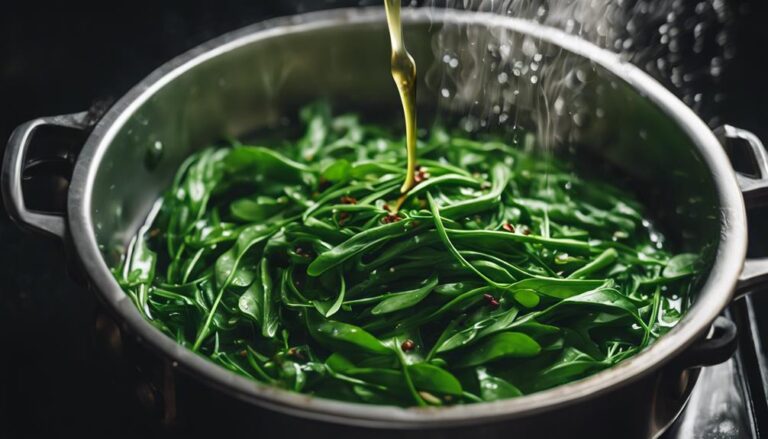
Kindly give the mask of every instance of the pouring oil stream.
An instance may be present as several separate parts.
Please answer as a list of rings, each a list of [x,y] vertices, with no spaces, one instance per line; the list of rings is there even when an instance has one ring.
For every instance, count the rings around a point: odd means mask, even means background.
[[[391,73],[399,92],[403,109],[406,132],[407,167],[405,180],[399,192],[404,195],[415,185],[416,158],[416,142],[417,138],[416,129],[416,109],[415,105],[416,91],[416,64],[404,45],[400,15],[401,5],[401,0],[384,0],[392,50],[391,59]],[[397,209],[404,200],[404,196],[401,196],[397,203]]]

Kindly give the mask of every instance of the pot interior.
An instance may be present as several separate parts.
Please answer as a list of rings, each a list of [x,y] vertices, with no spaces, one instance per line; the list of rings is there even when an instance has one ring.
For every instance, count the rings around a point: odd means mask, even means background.
[[[721,217],[718,189],[711,170],[699,148],[676,115],[668,113],[642,93],[641,89],[586,57],[524,32],[456,18],[440,23],[431,21],[427,14],[406,15],[404,25],[407,44],[419,68],[419,115],[423,128],[436,119],[460,120],[466,128],[506,132],[512,143],[516,128],[537,132],[540,146],[576,163],[585,172],[600,174],[637,194],[675,249],[712,256],[721,238]],[[223,44],[177,68],[167,77],[168,65],[152,76],[147,98],[133,101],[105,141],[90,195],[93,232],[107,264],[113,267],[157,199],[166,188],[183,160],[196,150],[228,138],[246,136],[261,127],[277,123],[282,117],[294,117],[298,107],[319,98],[329,99],[337,109],[400,117],[399,98],[389,73],[389,40],[384,20],[357,20],[353,17],[341,23],[319,20],[260,32],[254,27],[216,41]]]

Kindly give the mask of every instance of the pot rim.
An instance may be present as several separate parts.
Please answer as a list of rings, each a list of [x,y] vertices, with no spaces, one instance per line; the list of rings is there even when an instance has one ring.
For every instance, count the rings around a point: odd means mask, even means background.
[[[296,416],[350,425],[384,428],[432,428],[485,423],[516,418],[578,402],[627,384],[657,369],[704,334],[712,322],[730,301],[746,256],[747,238],[746,214],[743,199],[728,159],[713,133],[695,113],[660,84],[638,68],[620,59],[618,55],[562,31],[526,20],[485,13],[453,10],[411,9],[402,12],[404,23],[423,23],[440,22],[494,26],[529,35],[587,58],[618,77],[650,100],[678,124],[697,147],[714,180],[720,207],[721,233],[715,261],[694,305],[671,331],[644,351],[618,365],[581,380],[514,399],[440,408],[407,408],[366,405],[319,398],[275,388],[240,376],[190,351],[163,334],[143,318],[112,275],[97,245],[91,215],[91,199],[96,172],[111,141],[138,108],[164,86],[199,64],[245,45],[295,32],[304,32],[331,27],[385,21],[384,10],[380,7],[329,10],[267,20],[223,35],[196,47],[164,64],[131,89],[108,111],[94,128],[78,158],[68,194],[68,225],[76,251],[95,289],[109,308],[124,321],[120,323],[144,343],[206,383],[253,404]]]

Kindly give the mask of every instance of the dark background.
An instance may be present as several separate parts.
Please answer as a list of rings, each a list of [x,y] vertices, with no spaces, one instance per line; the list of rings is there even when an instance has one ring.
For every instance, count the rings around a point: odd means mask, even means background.
[[[15,125],[35,117],[75,112],[97,105],[108,105],[164,61],[217,35],[266,18],[314,9],[346,5],[373,4],[378,1],[287,1],[267,0],[203,2],[190,0],[182,2],[102,2],[91,4],[72,2],[5,2],[0,10],[0,139],[7,139]],[[121,381],[108,362],[94,360],[95,309],[91,294],[68,278],[62,246],[51,240],[19,232],[0,211],[0,399],[0,438],[30,436],[143,436],[154,429],[136,408],[137,390]],[[764,68],[768,44],[768,10],[765,0],[724,0],[733,13],[728,24],[729,46],[735,51],[717,83],[703,82],[701,92],[711,94],[713,87],[724,98],[699,109],[706,121],[722,121],[752,130],[762,138],[768,140],[768,77]],[[677,87],[659,72],[653,72],[682,97],[691,90]],[[692,63],[707,53],[691,56]],[[697,2],[682,1],[693,9]]]

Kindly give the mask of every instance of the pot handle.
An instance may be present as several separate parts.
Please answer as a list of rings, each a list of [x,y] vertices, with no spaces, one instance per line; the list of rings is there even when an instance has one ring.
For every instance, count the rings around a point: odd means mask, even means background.
[[[723,125],[715,130],[715,133],[719,138],[722,144],[726,146],[731,143],[736,142],[744,142],[748,148],[747,152],[750,154],[750,158],[756,168],[755,175],[749,175],[741,172],[737,172],[737,181],[740,187],[746,203],[748,207],[752,207],[761,202],[765,202],[768,197],[768,153],[762,143],[756,135],[747,130],[728,125]]]
[[[38,212],[29,209],[25,206],[22,182],[24,171],[27,164],[27,152],[37,129],[44,126],[53,126],[85,130],[91,125],[88,111],[78,113],[38,118],[22,124],[13,131],[7,145],[0,178],[3,201],[7,212],[13,221],[23,227],[42,232],[49,235],[64,239],[66,235],[66,220],[64,216],[56,214]]]
[[[731,358],[737,348],[738,342],[738,331],[735,323],[726,317],[718,316],[712,325],[712,334],[708,337],[701,340],[695,343],[676,359],[675,362],[681,369],[687,369],[714,365],[722,363]]]
[[[722,144],[726,146],[733,142],[744,142],[748,148],[747,151],[750,155],[751,160],[755,166],[755,176],[739,172],[736,173],[738,183],[741,189],[744,199],[747,208],[758,206],[768,200],[768,153],[759,138],[750,131],[725,124],[714,131],[719,138]],[[755,287],[768,282],[768,258],[751,258],[746,260],[736,288],[736,297],[741,296]]]

